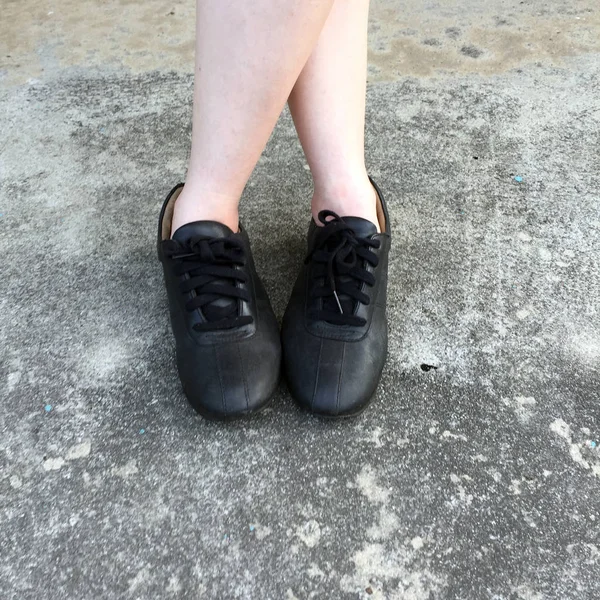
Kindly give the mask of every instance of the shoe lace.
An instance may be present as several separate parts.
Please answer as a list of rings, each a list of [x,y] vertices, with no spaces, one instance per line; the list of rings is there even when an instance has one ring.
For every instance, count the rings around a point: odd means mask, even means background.
[[[347,223],[333,211],[324,210],[317,215],[323,226],[318,230],[315,246],[305,259],[305,264],[313,262],[312,275],[315,282],[308,296],[314,301],[322,298],[321,308],[313,308],[308,315],[315,320],[321,320],[337,325],[365,326],[367,320],[354,314],[354,309],[357,303],[368,305],[371,299],[361,289],[363,283],[373,287],[375,280],[374,275],[365,268],[367,263],[374,267],[378,265],[378,256],[370,250],[380,248],[381,240],[360,238]]]
[[[171,239],[165,249],[165,255],[176,261],[175,272],[177,276],[187,276],[180,284],[181,292],[185,294],[193,293],[193,297],[185,304],[186,310],[192,312],[197,309],[201,309],[206,321],[192,326],[198,331],[229,329],[252,323],[252,317],[238,314],[238,301],[250,301],[249,292],[236,284],[247,282],[248,276],[239,268],[245,265],[246,261],[243,245],[235,238],[217,238],[197,237],[183,243]]]

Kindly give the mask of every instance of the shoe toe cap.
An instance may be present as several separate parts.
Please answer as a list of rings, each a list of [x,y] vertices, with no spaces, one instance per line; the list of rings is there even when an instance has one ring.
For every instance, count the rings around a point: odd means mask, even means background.
[[[365,344],[307,337],[304,341],[285,348],[285,360],[288,385],[292,394],[301,405],[312,412],[325,416],[350,416],[360,413],[370,401],[376,389],[382,367],[380,357],[382,352],[372,352]]]
[[[205,417],[219,419],[232,418],[256,411],[268,402],[278,383],[280,366],[280,352],[277,348],[239,342],[217,345],[201,350],[202,357],[193,357],[189,351],[179,363],[179,372],[185,394],[192,407]]]

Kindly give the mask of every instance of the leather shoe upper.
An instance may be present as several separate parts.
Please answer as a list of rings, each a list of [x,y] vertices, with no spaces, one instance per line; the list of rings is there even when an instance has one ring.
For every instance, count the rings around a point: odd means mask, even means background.
[[[342,416],[356,414],[365,407],[375,392],[387,355],[387,324],[385,312],[387,289],[387,272],[391,235],[387,211],[382,193],[372,180],[378,196],[378,210],[381,234],[370,221],[356,217],[340,217],[328,210],[320,213],[321,227],[311,221],[307,238],[308,255],[294,286],[283,320],[282,331],[285,370],[290,392],[299,403],[313,412],[328,416]]]
[[[175,201],[184,184],[180,184],[171,191],[164,204],[159,220],[158,253],[163,269],[169,304],[171,324],[176,343],[177,365],[184,391],[192,406],[203,415],[215,418],[233,417],[258,409],[269,400],[278,383],[281,358],[281,349],[277,322],[265,290],[256,272],[248,237],[241,225],[237,234],[223,224],[211,221],[198,221],[181,226],[171,237],[170,226]]]

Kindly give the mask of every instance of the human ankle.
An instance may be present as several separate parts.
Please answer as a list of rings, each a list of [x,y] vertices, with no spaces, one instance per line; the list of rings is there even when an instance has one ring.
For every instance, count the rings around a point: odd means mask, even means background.
[[[175,202],[171,233],[171,236],[180,227],[193,221],[215,221],[225,225],[235,232],[239,230],[239,214],[238,210],[239,198],[235,195],[230,195],[212,192],[205,189],[197,189],[190,187],[186,184]]]
[[[311,204],[313,218],[318,225],[318,213],[322,210],[332,210],[342,217],[346,216],[361,217],[374,223],[380,233],[380,227],[377,214],[377,194],[366,174],[365,178],[351,180],[347,178],[342,180],[330,181],[324,184],[316,184]]]

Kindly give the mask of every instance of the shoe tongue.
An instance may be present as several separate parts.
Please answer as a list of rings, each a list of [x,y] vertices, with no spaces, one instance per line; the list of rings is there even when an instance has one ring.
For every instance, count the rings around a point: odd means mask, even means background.
[[[344,222],[353,230],[357,237],[363,239],[368,238],[377,233],[377,229],[375,224],[368,220],[358,217],[354,217],[350,216],[348,217],[341,217]]]
[[[233,236],[233,231],[227,226],[221,223],[214,221],[196,221],[183,225],[177,229],[172,236],[173,240],[184,244],[188,242],[193,238],[223,238]]]
[[[206,238],[226,238],[235,234],[227,225],[214,221],[196,221],[184,225],[178,228],[172,236],[172,239],[180,243],[184,244],[188,243],[191,239]],[[218,319],[223,309],[228,309],[235,310],[237,303],[235,299],[225,297],[216,299],[203,307],[202,311],[205,317],[209,321],[213,321]],[[216,286],[221,285],[230,285],[230,281],[216,279],[211,283]]]
[[[345,224],[349,226],[353,231],[356,237],[360,239],[366,239],[377,233],[377,229],[374,223],[366,219],[351,216],[347,217],[341,217]],[[352,314],[354,310],[355,301],[349,296],[345,294],[339,294],[338,298],[345,314]],[[332,312],[338,312],[339,308],[337,302],[333,296],[324,299],[323,304],[324,308]],[[352,282],[357,288],[361,285],[349,276],[339,276],[338,274],[337,279],[340,283],[348,283]]]

